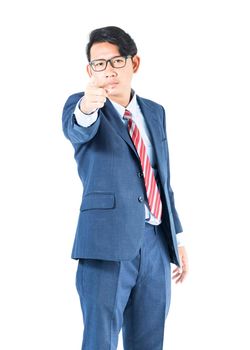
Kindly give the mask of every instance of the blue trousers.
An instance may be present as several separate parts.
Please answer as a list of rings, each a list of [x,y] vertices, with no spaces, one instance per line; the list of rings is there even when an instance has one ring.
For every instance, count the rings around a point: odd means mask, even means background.
[[[163,346],[164,330],[165,321],[169,310],[171,290],[170,261],[167,246],[160,226],[145,225],[145,231],[143,245],[134,259],[126,261],[113,261],[90,259],[79,259],[76,275],[76,285],[80,300],[82,310],[84,326],[82,350],[113,350],[117,349],[119,333],[122,328],[124,350],[162,350]]]

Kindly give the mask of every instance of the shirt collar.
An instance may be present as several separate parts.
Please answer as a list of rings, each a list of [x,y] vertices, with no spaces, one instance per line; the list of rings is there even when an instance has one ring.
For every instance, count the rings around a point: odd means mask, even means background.
[[[128,105],[126,108],[123,106],[117,103],[110,100],[110,101],[118,113],[121,118],[123,118],[125,112],[125,108],[126,109],[130,111],[132,115],[136,115],[137,105],[137,101],[136,94],[132,89],[132,92],[133,96]]]

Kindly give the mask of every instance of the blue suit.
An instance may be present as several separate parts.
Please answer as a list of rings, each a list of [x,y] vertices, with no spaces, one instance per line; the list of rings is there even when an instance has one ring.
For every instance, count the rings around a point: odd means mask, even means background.
[[[179,265],[179,261],[176,236],[182,229],[174,203],[174,196],[170,184],[169,157],[165,121],[165,113],[163,107],[149,100],[137,96],[137,101],[145,119],[156,155],[160,190],[163,207],[161,227],[153,227],[147,224],[145,229],[145,213],[144,202],[146,195],[142,171],[137,153],[126,128],[111,102],[107,100],[104,107],[100,109],[97,121],[89,127],[85,128],[78,125],[74,116],[75,106],[84,93],[78,93],[69,97],[64,107],[63,114],[63,130],[65,135],[71,142],[75,151],[75,157],[78,167],[78,172],[84,187],[78,222],[72,253],[72,258],[79,259],[77,287],[79,294],[83,294],[82,287],[85,282],[84,296],[81,301],[85,322],[86,334],[82,349],[115,349],[116,340],[111,341],[112,345],[104,346],[104,337],[113,339],[105,327],[105,321],[98,326],[99,334],[103,334],[103,338],[95,344],[89,328],[100,321],[93,310],[93,304],[97,299],[105,305],[118,293],[119,286],[117,282],[122,270],[127,281],[133,281],[127,271],[134,271],[136,265],[139,269],[139,260],[146,250],[153,260],[159,261],[158,275],[164,285],[167,279],[169,286],[169,262]],[[92,299],[96,292],[96,288],[91,289],[90,284],[97,286],[106,274],[105,286],[110,282],[107,299],[103,300],[105,294]],[[123,330],[126,337],[127,350],[132,348],[128,322]],[[167,293],[164,289],[164,317],[166,317],[170,296],[165,301]],[[115,321],[121,325],[123,320],[122,311]],[[147,349],[146,344],[138,342],[138,350]],[[158,304],[154,302],[148,312],[152,314]],[[161,246],[161,258],[155,248]],[[159,237],[159,243],[154,242],[158,231]],[[127,297],[124,297],[123,310],[126,306]],[[150,350],[160,349],[160,345],[150,348]],[[126,295],[123,288],[119,295]],[[86,315],[91,315],[88,323]],[[141,261],[141,272],[144,265]],[[164,281],[160,275],[165,275]],[[131,282],[131,288],[136,285]],[[144,233],[148,232],[146,239]],[[116,289],[112,290],[111,285]]]
[[[144,200],[146,194],[138,156],[127,130],[109,100],[99,112],[99,116],[96,123],[86,129],[77,125],[73,115],[76,104],[83,95],[82,92],[69,97],[65,105],[63,113],[63,129],[66,137],[70,139],[75,149],[75,158],[78,165],[78,172],[84,186],[83,194],[75,240],[72,254],[72,258],[91,258],[109,260],[128,260],[135,257],[142,243],[145,221]],[[166,134],[165,129],[165,116],[164,109],[159,105],[151,101],[138,97],[138,101],[151,134],[156,154],[161,187],[161,197],[163,204],[163,216],[162,223],[170,251],[170,256],[173,263],[178,264],[178,253],[176,239],[176,233],[183,231],[174,204],[174,197],[170,185],[169,160]]]

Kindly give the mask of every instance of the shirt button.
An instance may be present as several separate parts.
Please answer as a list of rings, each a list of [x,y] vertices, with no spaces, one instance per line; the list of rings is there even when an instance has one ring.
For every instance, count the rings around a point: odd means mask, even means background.
[[[143,196],[139,196],[138,199],[139,202],[142,203],[144,202],[144,200]]]
[[[142,177],[143,177],[143,173],[142,172],[138,172],[137,174],[139,178]]]

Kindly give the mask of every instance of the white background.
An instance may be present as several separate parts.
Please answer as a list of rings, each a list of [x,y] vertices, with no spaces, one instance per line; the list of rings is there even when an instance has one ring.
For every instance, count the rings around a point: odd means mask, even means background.
[[[68,94],[84,90],[87,81],[85,49],[89,32],[98,27],[115,24],[129,32],[137,43],[141,60],[141,68],[134,80],[134,87],[138,94],[161,103],[168,110],[167,117],[172,179],[178,209],[186,235],[190,266],[190,275],[183,285],[174,286],[171,309],[166,325],[164,349],[178,350],[183,348],[196,350],[227,349],[249,349],[249,260],[248,256],[249,226],[249,130],[250,64],[249,39],[250,27],[248,1],[213,0],[135,1],[112,2],[106,1],[55,0],[2,2],[0,11],[1,40],[0,44],[1,118],[0,140],[1,164],[0,293],[1,349],[50,350],[80,350],[82,335],[82,317],[75,282],[76,262],[70,259],[82,188],[77,174],[72,145],[63,136],[61,125],[61,112]],[[123,346],[120,337],[119,350]]]

